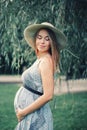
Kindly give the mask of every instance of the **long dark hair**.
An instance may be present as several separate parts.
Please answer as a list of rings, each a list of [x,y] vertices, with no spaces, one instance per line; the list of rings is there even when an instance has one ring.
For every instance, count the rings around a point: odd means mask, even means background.
[[[54,66],[54,70],[58,69],[56,68],[59,67],[59,57],[60,55],[59,46],[55,33],[50,29],[46,28],[42,28],[40,29],[35,33],[34,38],[34,39],[36,43],[36,38],[40,30],[44,29],[49,33],[51,40],[52,38],[51,48],[49,50],[50,55],[51,54]],[[38,53],[37,49],[34,51],[36,51],[36,55],[38,55]],[[35,43],[35,48],[36,48],[36,44]]]

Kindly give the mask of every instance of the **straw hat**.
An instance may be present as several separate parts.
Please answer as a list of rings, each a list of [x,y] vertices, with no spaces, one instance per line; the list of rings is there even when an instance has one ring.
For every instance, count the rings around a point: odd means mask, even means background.
[[[66,46],[66,38],[64,34],[59,30],[51,24],[47,22],[44,22],[40,24],[34,24],[29,26],[25,28],[24,33],[24,37],[28,44],[34,49],[35,49],[34,46],[35,42],[34,44],[34,35],[39,29],[43,28],[47,28],[53,31],[56,36],[58,43],[60,51],[62,49]]]

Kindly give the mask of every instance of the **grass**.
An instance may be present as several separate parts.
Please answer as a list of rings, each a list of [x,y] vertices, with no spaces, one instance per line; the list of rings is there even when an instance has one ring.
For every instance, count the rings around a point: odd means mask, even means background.
[[[67,94],[55,97],[54,101],[56,102],[54,102],[52,101],[51,107],[54,106],[54,108],[52,108],[53,115],[54,119],[54,130],[87,130],[87,93],[85,92],[83,93],[81,93]]]
[[[65,95],[57,96],[54,97],[53,101],[51,101],[51,108],[53,113],[54,123],[54,130],[87,130],[87,93],[85,92],[82,93],[66,94]],[[15,127],[17,123],[17,120],[14,111],[14,105],[13,107],[14,98],[15,94],[19,87],[18,85],[10,84],[3,84],[1,85],[0,86],[0,130],[14,130]]]
[[[14,96],[16,92],[18,89],[17,85],[8,84],[10,85],[6,84],[8,85],[4,84],[1,84],[3,85],[0,85],[0,130],[14,130],[15,125],[16,127],[17,122],[16,117],[14,111],[13,100],[14,102]]]

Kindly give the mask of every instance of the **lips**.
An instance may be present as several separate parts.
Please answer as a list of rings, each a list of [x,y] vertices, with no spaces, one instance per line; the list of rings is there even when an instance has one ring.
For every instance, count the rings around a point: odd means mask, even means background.
[[[44,45],[40,45],[39,47],[44,48],[45,46]]]

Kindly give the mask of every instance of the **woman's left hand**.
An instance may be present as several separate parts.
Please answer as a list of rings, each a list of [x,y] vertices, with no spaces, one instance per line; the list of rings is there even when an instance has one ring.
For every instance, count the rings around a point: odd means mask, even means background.
[[[24,117],[23,112],[23,109],[19,108],[16,110],[16,115],[19,123]]]

